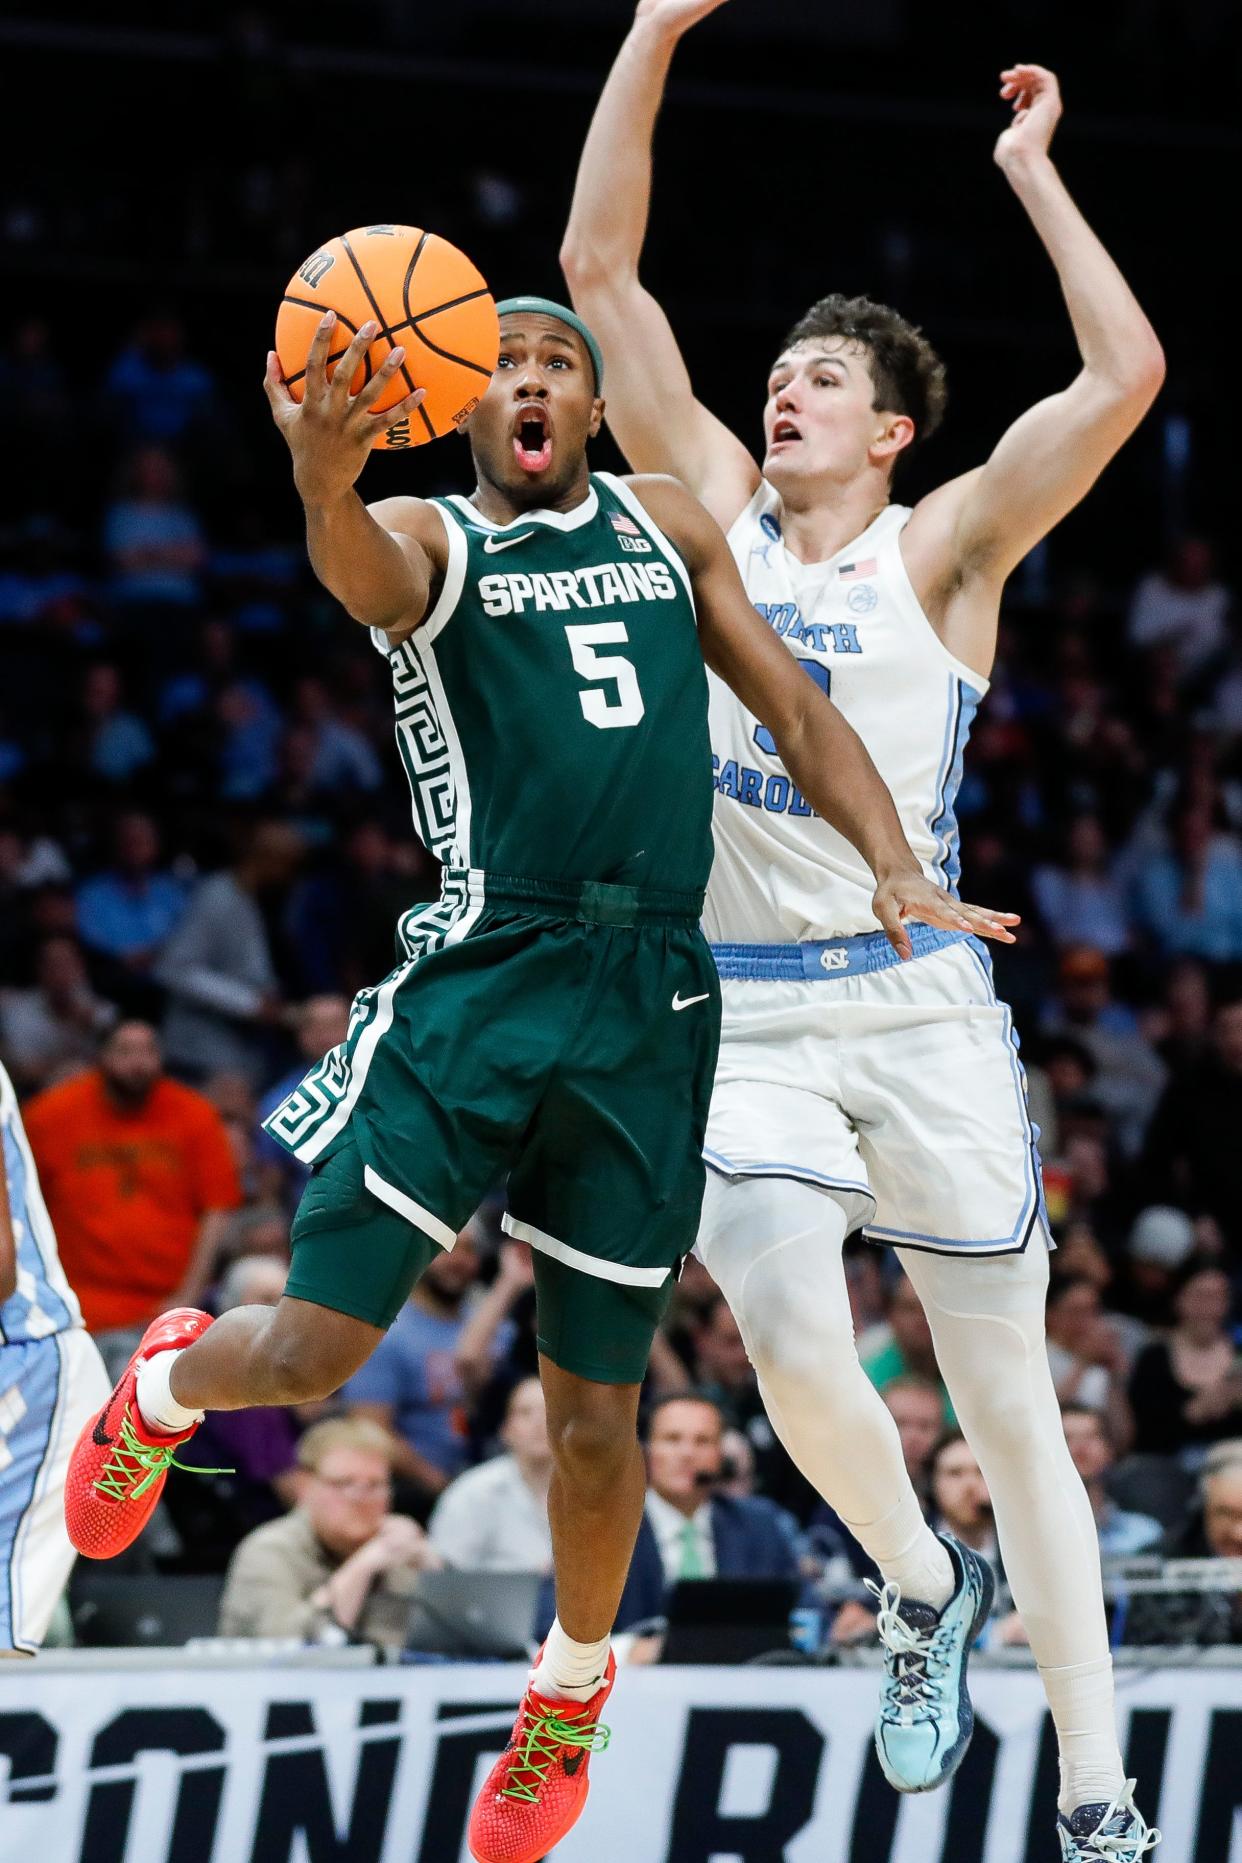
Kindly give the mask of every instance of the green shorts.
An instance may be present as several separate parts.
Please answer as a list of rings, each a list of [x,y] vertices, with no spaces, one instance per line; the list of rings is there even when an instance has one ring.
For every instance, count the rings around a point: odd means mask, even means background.
[[[347,1042],[324,1059],[264,1124],[268,1133],[315,1170],[295,1223],[290,1293],[387,1327],[430,1257],[426,1243],[448,1248],[489,1189],[508,1176],[507,1230],[535,1250],[541,1349],[562,1368],[606,1383],[639,1381],[679,1265],[695,1239],[705,1180],[701,1154],[719,1037],[720,995],[715,965],[697,926],[699,896],[449,873],[439,903],[406,915],[398,929],[403,960],[384,982],[356,998]]]

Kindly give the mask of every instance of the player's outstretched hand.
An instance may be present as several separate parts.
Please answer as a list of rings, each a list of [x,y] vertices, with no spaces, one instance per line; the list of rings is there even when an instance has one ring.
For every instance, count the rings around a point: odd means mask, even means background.
[[[999,137],[994,152],[995,160],[1002,169],[1026,157],[1046,154],[1063,111],[1063,106],[1058,79],[1050,70],[1034,64],[1016,64],[1001,73],[1001,97],[1012,103],[1013,115],[1011,123]]]
[[[973,906],[960,901],[919,874],[904,874],[899,878],[883,882],[874,895],[873,908],[894,948],[903,959],[911,958],[913,951],[906,924],[913,921],[1007,943],[1016,942],[1010,927],[1020,924],[1019,915]]]
[[[349,386],[379,330],[376,322],[363,323],[329,378],[326,371],[336,313],[328,311],[321,321],[308,354],[302,402],[293,400],[275,352],[269,352],[263,385],[275,420],[292,453],[295,484],[305,504],[329,503],[347,493],[359,476],[376,437],[386,427],[413,411],[425,397],[419,389],[379,414],[373,405],[389,386],[404,357],[404,349],[397,346],[358,394],[351,394]]]
[[[691,27],[724,4],[726,0],[639,0],[636,12],[636,21],[648,21],[677,39]]]

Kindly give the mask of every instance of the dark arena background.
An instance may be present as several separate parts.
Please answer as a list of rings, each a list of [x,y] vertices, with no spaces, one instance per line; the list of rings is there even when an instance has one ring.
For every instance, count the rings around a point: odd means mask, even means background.
[[[0,1056],[14,1081],[90,1330],[111,1337],[168,1302],[196,1245],[207,1306],[278,1298],[300,1181],[257,1124],[281,1088],[343,1036],[348,998],[389,971],[396,917],[437,890],[434,864],[413,837],[382,662],[311,575],[287,458],[259,385],[283,285],[305,256],[342,229],[388,220],[434,228],[473,257],[496,293],[565,293],[557,259],[583,134],[631,11],[625,0],[261,5],[10,3],[0,21],[4,159],[0,169],[0,457]],[[906,500],[983,460],[1008,421],[1078,368],[1051,264],[993,160],[1001,66],[1030,57],[1059,73],[1067,106],[1053,156],[1159,332],[1169,372],[1155,408],[1077,511],[1018,568],[1005,595],[999,659],[961,783],[962,896],[1022,912],[1021,938],[994,961],[1022,1038],[1055,1238],[1050,1350],[1100,1524],[1126,1757],[1168,1863],[1242,1860],[1242,1237],[1242,618],[1238,603],[1239,9],[1235,0],[999,0],[934,8],[903,0],[731,0],[679,49],[660,126],[645,280],[667,306],[701,398],[756,449],[767,369],[794,318],[830,289],[887,300],[921,325],[948,363],[949,417],[899,493]],[[301,1433],[355,1403],[350,1390],[324,1410],[266,1413],[262,1432],[195,1438],[187,1459],[238,1474],[173,1477],[150,1532],[116,1567],[77,1567],[43,1653],[0,1674],[0,1863],[459,1863],[471,1796],[509,1729],[522,1671],[471,1659],[506,1643],[455,1638],[429,1592],[421,1639],[297,1628],[244,1638],[218,1604],[235,1547],[304,1496]],[[858,1625],[861,1569],[772,1436],[735,1324],[697,1264],[678,1287],[650,1389],[707,1388],[728,1428],[712,1482],[781,1507],[805,1581],[792,1624],[683,1624],[685,1583],[670,1608],[692,1659],[623,1671],[585,1817],[555,1857],[579,1863],[1053,1863],[1056,1750],[1035,1668],[1006,1604],[977,1659],[975,1745],[950,1791],[902,1801],[885,1786],[870,1746],[879,1657]],[[394,1512],[422,1531],[442,1490],[498,1453],[509,1395],[535,1367],[529,1262],[501,1234],[503,1186],[472,1222],[459,1273],[359,1405],[393,1435]],[[215,1149],[169,1192],[181,1227],[141,1185],[142,1156],[111,1157],[105,1207],[74,1208],[76,1115],[36,1107],[83,1077],[118,1018],[157,1029],[166,1073],[201,1096]],[[890,1255],[855,1239],[847,1263],[862,1358],[918,1398],[936,1383],[926,1326]],[[470,490],[466,443],[456,437],[367,465],[365,496]],[[932,1510],[989,1543],[987,1489],[959,1516],[939,1490],[929,1434],[902,1440]],[[17,1413],[0,1387],[0,1493]],[[1221,1370],[1188,1392],[1175,1373],[1195,1356]],[[606,434],[594,463],[620,469]]]

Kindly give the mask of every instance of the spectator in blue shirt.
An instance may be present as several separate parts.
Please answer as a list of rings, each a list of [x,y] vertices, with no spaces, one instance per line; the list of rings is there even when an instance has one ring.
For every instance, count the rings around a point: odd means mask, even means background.
[[[139,811],[130,811],[117,818],[114,831],[112,866],[84,882],[77,891],[77,912],[80,937],[89,948],[140,972],[146,972],[186,909],[185,889],[170,873],[158,871],[160,848],[158,828],[151,816]]]
[[[123,440],[130,442],[178,442],[207,417],[215,390],[212,377],[204,367],[186,357],[184,330],[177,317],[160,310],[140,324],[130,345],[116,358],[106,379],[105,400],[119,423]]]
[[[120,605],[159,604],[183,608],[195,606],[200,598],[200,576],[205,560],[205,542],[197,516],[181,499],[178,472],[172,457],[160,447],[148,446],[135,456],[126,475],[123,495],[109,507],[104,521],[103,544],[113,572],[111,593]]]
[[[122,681],[118,667],[101,661],[90,668],[84,679],[82,701],[87,730],[86,761],[91,773],[109,783],[125,783],[155,760],[156,750],[154,738],[140,717],[125,707]]]
[[[1152,856],[1143,866],[1136,884],[1136,912],[1142,926],[1164,956],[1195,956],[1212,962],[1234,962],[1242,959],[1242,851],[1234,835],[1218,832],[1211,803],[1195,802],[1183,808],[1175,821],[1170,849]]]

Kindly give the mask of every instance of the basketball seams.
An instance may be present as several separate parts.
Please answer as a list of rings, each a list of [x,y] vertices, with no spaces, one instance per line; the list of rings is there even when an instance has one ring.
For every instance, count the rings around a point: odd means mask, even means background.
[[[439,346],[423,334],[415,325],[411,325],[411,332],[416,339],[436,355],[457,365],[483,376],[485,380],[490,380],[494,372],[471,360],[460,356]]]
[[[281,303],[314,311],[321,317],[327,307],[321,303],[292,296],[286,293]],[[352,337],[357,334],[357,327],[339,311],[334,311],[335,318],[348,329]],[[339,350],[330,353],[325,360],[325,367],[338,361],[347,353],[348,343]],[[305,367],[294,374],[285,377],[286,385],[292,386],[304,380],[306,372]],[[370,381],[372,374],[369,353],[363,359],[363,365],[366,371],[364,385]]]
[[[384,315],[350,243],[348,235],[341,235],[341,244],[365,293],[380,328],[381,333],[388,341],[390,350],[396,347]],[[403,359],[400,369],[410,392],[414,391],[417,385],[413,380]]]
[[[392,334],[396,335],[408,329],[416,329],[419,324],[450,310],[458,308],[462,305],[490,295],[488,288],[485,286],[408,317],[402,322],[391,326]]]

